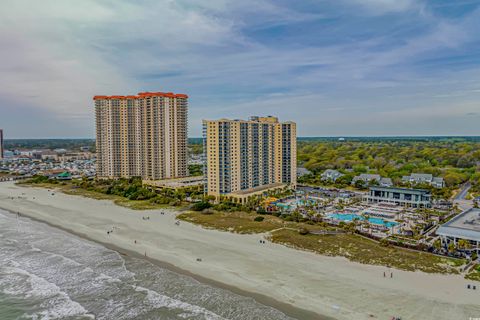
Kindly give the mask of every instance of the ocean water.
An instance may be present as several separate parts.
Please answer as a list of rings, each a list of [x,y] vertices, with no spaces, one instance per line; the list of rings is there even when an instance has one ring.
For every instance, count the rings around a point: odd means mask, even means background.
[[[277,320],[292,319],[274,308],[260,304],[253,299],[202,283],[190,277],[176,273],[142,259],[125,256],[100,245],[39,222],[0,210],[0,320],[19,319],[67,319],[71,320],[96,319],[214,319],[273,319]]]

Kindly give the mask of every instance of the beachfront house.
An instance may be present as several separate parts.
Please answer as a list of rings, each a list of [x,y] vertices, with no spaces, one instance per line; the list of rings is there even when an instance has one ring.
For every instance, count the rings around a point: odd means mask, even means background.
[[[321,179],[324,181],[330,181],[334,182],[339,178],[345,175],[336,170],[330,169],[326,169],[321,175]]]
[[[422,183],[430,185],[436,188],[443,188],[445,185],[444,181],[442,177],[435,177],[431,174],[417,173],[413,173],[409,176],[403,176],[402,178],[402,182],[407,183],[409,183],[413,185],[422,184]]]

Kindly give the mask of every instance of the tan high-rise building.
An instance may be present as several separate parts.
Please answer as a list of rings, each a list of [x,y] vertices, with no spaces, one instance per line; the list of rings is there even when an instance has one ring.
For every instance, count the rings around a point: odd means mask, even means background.
[[[183,94],[143,92],[135,96],[95,96],[96,126],[97,176],[107,178],[130,177],[142,177],[142,179],[152,180],[174,178],[187,176],[187,120],[188,96]]]
[[[215,120],[204,120],[203,125],[205,172],[207,182],[206,191],[208,195],[214,196],[218,199],[222,196],[226,196],[243,203],[247,201],[249,196],[261,194],[268,190],[283,188],[289,186],[296,189],[296,125],[293,121],[280,123],[276,117],[251,117],[250,121],[225,119]]]

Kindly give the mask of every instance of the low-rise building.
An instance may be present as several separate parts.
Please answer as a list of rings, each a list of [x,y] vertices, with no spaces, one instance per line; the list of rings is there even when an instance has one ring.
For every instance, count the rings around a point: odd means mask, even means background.
[[[403,176],[402,178],[402,182],[407,183],[409,183],[413,185],[425,183],[430,185],[436,188],[443,188],[445,185],[444,181],[442,177],[435,177],[431,174],[417,173],[413,173],[409,176]]]
[[[345,175],[336,170],[330,169],[326,169],[321,175],[321,179],[324,181],[330,181],[334,182],[339,178]]]
[[[311,171],[303,167],[297,167],[297,177],[301,177],[306,175],[311,174]]]
[[[48,151],[44,152],[40,155],[42,161],[43,160],[49,160],[58,161],[58,154],[55,152],[51,151]]]
[[[480,253],[480,209],[476,208],[472,208],[461,213],[446,223],[439,227],[436,232],[440,237],[443,245],[446,249],[450,243],[454,243],[457,248],[459,240],[465,240],[470,244],[469,249],[478,253]]]
[[[65,153],[58,156],[58,160],[61,162],[71,161],[80,160],[89,160],[94,158],[95,156],[95,154],[88,152],[77,152],[73,153]]]
[[[375,186],[370,188],[368,194],[364,196],[363,201],[369,203],[390,203],[402,206],[417,208],[431,208],[431,195],[428,190],[416,189],[401,188],[389,187]]]
[[[142,182],[144,186],[150,187],[156,190],[170,189],[171,190],[189,190],[202,191],[205,186],[205,176],[189,176],[191,177],[176,178],[172,179],[154,180],[143,180]]]

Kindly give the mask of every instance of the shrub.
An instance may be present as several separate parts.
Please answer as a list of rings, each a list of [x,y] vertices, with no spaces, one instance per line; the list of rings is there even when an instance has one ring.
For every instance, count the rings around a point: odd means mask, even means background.
[[[258,216],[254,218],[254,221],[258,222],[262,222],[264,219],[264,217],[262,216]]]
[[[309,234],[309,230],[305,228],[300,228],[298,231],[300,235],[305,235]]]
[[[378,242],[383,246],[388,247],[390,245],[389,241],[385,238],[383,238]]]
[[[202,211],[211,207],[212,206],[209,202],[205,201],[201,201],[203,202],[198,202],[192,205],[191,209],[194,211]]]
[[[37,175],[33,177],[27,182],[32,183],[42,183],[49,182],[49,178],[45,176],[41,175]]]
[[[155,198],[150,199],[150,202],[154,204],[169,204],[171,199],[160,196],[153,197]]]
[[[209,215],[214,213],[214,210],[213,210],[209,208],[205,209],[201,211],[202,214]]]
[[[257,212],[259,214],[267,214],[268,212],[262,207],[258,209]]]

